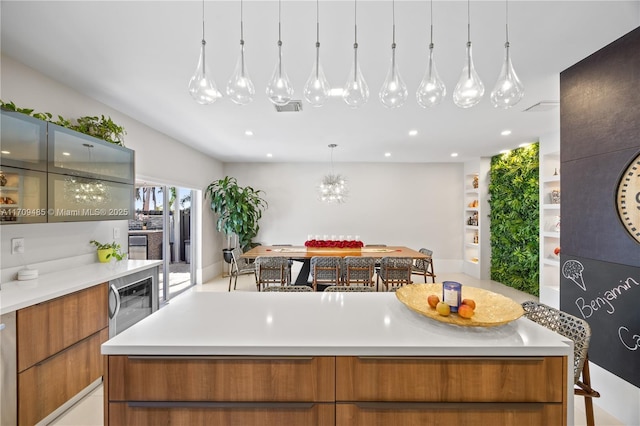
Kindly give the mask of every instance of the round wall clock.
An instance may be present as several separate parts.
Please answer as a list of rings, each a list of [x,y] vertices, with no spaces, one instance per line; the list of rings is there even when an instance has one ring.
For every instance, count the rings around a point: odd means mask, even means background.
[[[617,195],[616,199],[618,215],[625,228],[636,241],[640,244],[640,154],[638,154],[631,162],[624,171],[618,185]]]

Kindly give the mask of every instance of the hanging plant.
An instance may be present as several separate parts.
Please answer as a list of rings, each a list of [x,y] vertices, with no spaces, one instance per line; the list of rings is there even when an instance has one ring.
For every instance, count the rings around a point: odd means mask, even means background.
[[[536,296],[539,295],[539,169],[538,144],[533,144],[527,147],[515,150],[507,154],[492,157],[490,173],[489,195],[491,229],[491,279]]]

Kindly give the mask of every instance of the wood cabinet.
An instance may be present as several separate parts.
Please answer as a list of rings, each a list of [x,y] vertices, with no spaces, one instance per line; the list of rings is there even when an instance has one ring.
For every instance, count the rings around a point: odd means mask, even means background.
[[[17,358],[17,425],[32,425],[43,419],[103,375],[104,364],[100,351],[100,345],[108,339],[108,287],[105,283],[26,308],[18,310],[16,314]]]
[[[566,423],[567,395],[567,357],[312,357],[144,357],[113,355],[107,361],[108,377],[105,395],[105,424],[243,424],[367,425],[516,424],[529,425]]]

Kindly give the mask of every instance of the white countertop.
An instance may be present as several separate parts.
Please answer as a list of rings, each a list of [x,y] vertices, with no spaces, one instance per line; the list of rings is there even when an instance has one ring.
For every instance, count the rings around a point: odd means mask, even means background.
[[[117,278],[162,264],[162,260],[128,260],[112,263],[95,263],[41,275],[37,279],[22,281],[11,281],[2,284],[0,292],[0,314],[4,314],[74,292]]]
[[[226,293],[200,292],[193,290],[175,298],[166,306],[102,345],[102,354],[151,355],[240,355],[295,356],[299,355],[456,356],[521,356],[572,355],[572,346],[565,338],[524,318],[503,326],[487,328],[463,327],[442,323],[415,313],[406,307],[391,293],[254,293],[238,292]]]

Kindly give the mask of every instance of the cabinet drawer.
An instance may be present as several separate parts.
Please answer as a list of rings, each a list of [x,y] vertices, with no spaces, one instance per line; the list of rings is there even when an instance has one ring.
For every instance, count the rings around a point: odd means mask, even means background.
[[[103,330],[48,359],[18,374],[18,391],[19,409],[18,416],[20,425],[32,425],[48,415],[89,385],[103,375],[104,362],[100,350],[100,345],[108,339],[108,327]]]
[[[22,371],[60,351],[108,326],[108,285],[104,283],[86,289],[17,311],[17,320],[18,371]]]
[[[543,425],[558,425],[567,424],[562,404],[528,403],[499,404],[495,403],[374,403],[348,404],[338,403],[336,407],[336,426],[382,426],[395,425],[412,426],[449,425],[466,426],[489,425],[536,426]]]
[[[338,357],[336,363],[337,390],[336,395],[338,401],[470,402],[563,402],[566,394],[567,366],[565,357],[493,358],[489,357],[465,358],[445,357],[439,358],[367,357]]]
[[[327,403],[316,404],[312,403],[275,403],[253,404],[237,403],[233,404],[197,403],[191,406],[176,404],[169,406],[135,406],[125,403],[109,403],[109,424],[114,425],[194,425],[249,426],[253,425],[266,426],[298,425],[313,426],[335,426],[335,405]]]
[[[333,402],[335,398],[335,357],[143,357],[109,356],[109,392],[108,397],[110,401],[250,401],[273,402],[277,401],[300,402]]]

